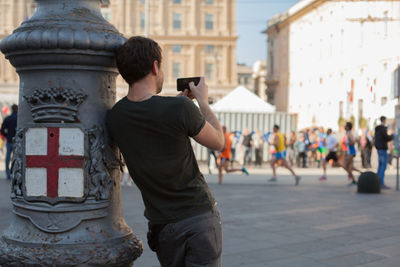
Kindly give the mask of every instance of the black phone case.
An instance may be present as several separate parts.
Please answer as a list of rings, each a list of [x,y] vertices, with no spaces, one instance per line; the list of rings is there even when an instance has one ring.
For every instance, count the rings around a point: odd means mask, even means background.
[[[199,83],[200,79],[200,77],[189,77],[187,78],[178,78],[177,81],[177,90],[180,91],[184,91],[185,89],[189,89],[190,91],[189,83],[193,81],[196,86]]]

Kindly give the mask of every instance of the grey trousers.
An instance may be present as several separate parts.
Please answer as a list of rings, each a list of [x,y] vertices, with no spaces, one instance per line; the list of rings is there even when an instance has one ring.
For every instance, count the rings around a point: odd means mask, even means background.
[[[156,252],[159,261],[162,267],[198,267],[202,266],[217,267],[221,267],[222,243],[222,225],[220,215],[216,205],[211,211],[182,220],[176,223],[167,224],[159,234],[159,246]]]

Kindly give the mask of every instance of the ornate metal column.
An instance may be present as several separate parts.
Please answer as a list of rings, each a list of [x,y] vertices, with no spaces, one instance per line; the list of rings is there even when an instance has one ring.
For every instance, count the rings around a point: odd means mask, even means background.
[[[37,0],[38,6],[35,14],[1,42],[0,48],[16,69],[20,78],[18,128],[12,165],[12,189],[13,221],[0,239],[0,266],[22,266],[26,265],[51,266],[87,265],[92,266],[129,266],[142,253],[142,243],[135,236],[125,221],[122,214],[119,181],[119,162],[116,156],[116,149],[108,144],[104,123],[106,111],[114,104],[116,96],[116,80],[117,72],[114,57],[115,51],[124,40],[117,30],[102,17],[100,10],[101,0]]]

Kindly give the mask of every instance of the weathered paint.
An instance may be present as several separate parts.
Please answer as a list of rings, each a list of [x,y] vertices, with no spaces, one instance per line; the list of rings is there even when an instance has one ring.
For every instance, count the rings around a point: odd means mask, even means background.
[[[84,193],[84,176],[83,169],[81,168],[60,168],[59,171],[58,194],[59,197],[74,197],[79,198],[83,197]]]
[[[31,128],[27,130],[26,135],[25,147],[26,155],[46,155],[47,153],[47,129],[45,128]]]
[[[25,179],[26,192],[27,196],[46,196],[47,194],[47,172],[46,168],[26,168]]]
[[[59,155],[78,155],[83,156],[84,154],[84,134],[81,129],[77,128],[60,128],[59,147]]]

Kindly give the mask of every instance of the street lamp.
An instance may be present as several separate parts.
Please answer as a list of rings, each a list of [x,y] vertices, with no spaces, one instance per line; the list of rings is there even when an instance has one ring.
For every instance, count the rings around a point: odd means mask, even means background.
[[[101,16],[100,6],[101,0],[37,0],[38,6],[35,14],[1,42],[0,49],[15,68],[20,78],[18,123],[14,146],[11,174],[12,181],[11,198],[13,209],[13,221],[0,239],[0,266],[124,266],[131,265],[142,252],[142,244],[125,221],[122,214],[119,175],[120,163],[116,147],[108,138],[105,129],[105,114],[115,104],[117,71],[115,60],[115,52],[125,40],[118,31]]]

